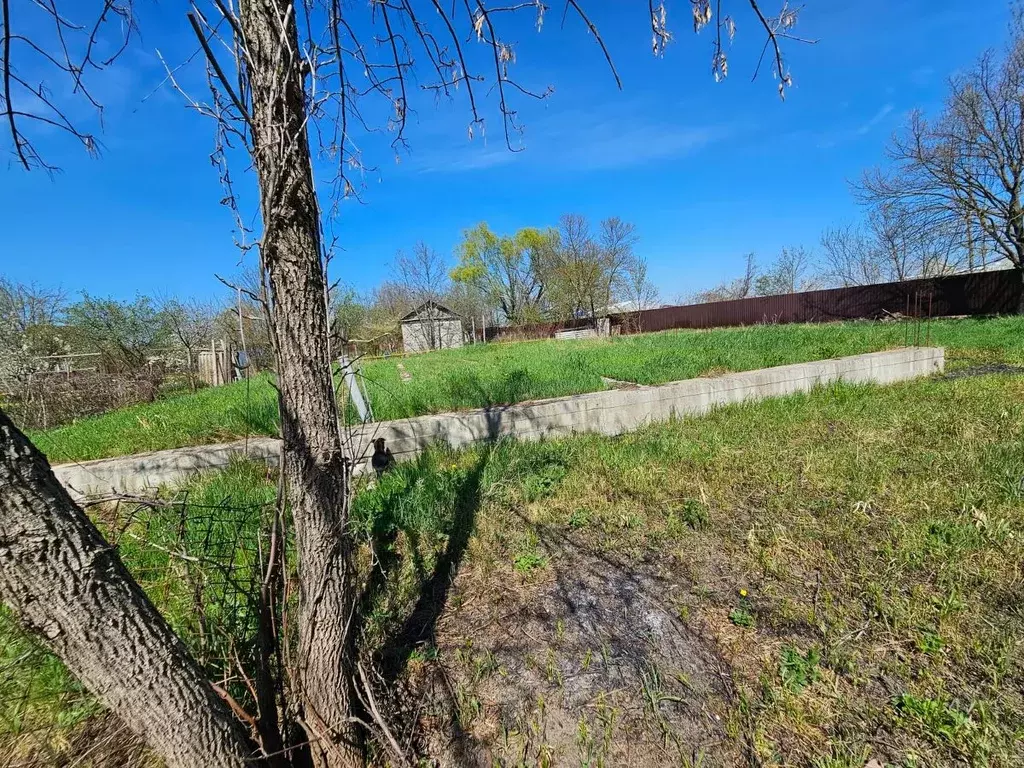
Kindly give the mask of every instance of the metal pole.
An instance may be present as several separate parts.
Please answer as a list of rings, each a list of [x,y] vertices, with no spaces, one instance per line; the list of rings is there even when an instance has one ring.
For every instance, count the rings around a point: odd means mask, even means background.
[[[373,420],[372,412],[369,408],[367,403],[359,386],[352,363],[348,359],[346,355],[342,354],[338,360],[340,370],[343,380],[347,386],[352,402],[362,423],[367,423]]]
[[[931,345],[930,334],[931,324],[933,308],[933,292],[929,292],[929,305],[927,325],[927,336],[926,345]]]
[[[905,347],[909,345],[909,328],[910,306],[910,295],[908,291],[906,298],[906,311],[904,317],[905,339]]]
[[[245,336],[242,312],[242,293],[239,287],[237,291],[238,317],[239,325],[240,342],[242,347],[242,352],[244,359],[244,366],[243,369],[245,378],[248,378],[249,361]]]
[[[913,331],[913,344],[916,348],[921,346],[921,291],[914,291],[913,296],[913,314],[914,318]]]

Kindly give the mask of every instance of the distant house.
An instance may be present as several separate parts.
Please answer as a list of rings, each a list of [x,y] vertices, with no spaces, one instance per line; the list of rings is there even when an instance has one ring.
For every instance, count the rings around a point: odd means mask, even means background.
[[[413,353],[439,349],[457,348],[463,346],[465,339],[462,318],[449,309],[434,301],[427,301],[400,319],[402,331],[403,346],[406,353]]]

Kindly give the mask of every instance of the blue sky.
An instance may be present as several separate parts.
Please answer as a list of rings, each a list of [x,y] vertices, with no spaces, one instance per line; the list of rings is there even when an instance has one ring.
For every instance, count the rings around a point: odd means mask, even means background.
[[[389,276],[394,253],[421,240],[449,255],[462,230],[484,219],[497,231],[554,224],[561,213],[580,212],[596,220],[614,214],[637,225],[639,246],[666,301],[736,275],[748,250],[767,263],[785,245],[816,247],[822,228],[858,217],[846,183],[882,160],[885,141],[913,107],[934,110],[942,103],[946,77],[971,64],[985,48],[1002,45],[1009,5],[1002,1],[893,0],[880,5],[851,0],[808,0],[797,31],[820,42],[785,48],[794,84],[781,103],[767,67],[751,82],[762,39],[744,2],[732,0],[738,28],[727,81],[716,84],[710,74],[711,29],[694,36],[686,1],[668,4],[674,40],[662,59],[651,56],[645,4],[603,1],[584,4],[602,32],[624,83],[619,92],[594,41],[571,15],[560,28],[561,5],[550,12],[539,35],[528,23],[516,28],[517,80],[539,91],[551,84],[556,92],[542,103],[516,100],[526,128],[520,153],[505,150],[494,96],[485,99],[486,135],[468,139],[466,102],[436,104],[429,94],[416,95],[407,133],[410,148],[398,161],[379,137],[360,138],[376,172],[365,176],[361,202],[346,201],[333,225],[343,249],[333,274],[365,291]],[[213,128],[166,85],[156,49],[173,65],[184,60],[194,48],[181,3],[139,4],[141,39],[94,84],[105,109],[102,157],[91,160],[58,136],[38,136],[40,148],[63,169],[55,176],[0,167],[0,273],[9,278],[128,298],[137,292],[213,296],[222,291],[213,274],[231,275],[238,267],[230,212],[218,204],[224,195],[210,161]],[[199,88],[203,70],[196,66],[179,73],[186,86]],[[328,167],[320,165],[317,177],[328,178]]]

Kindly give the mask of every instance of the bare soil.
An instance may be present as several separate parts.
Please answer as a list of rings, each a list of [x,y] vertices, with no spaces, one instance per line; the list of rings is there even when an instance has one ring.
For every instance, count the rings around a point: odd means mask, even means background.
[[[410,667],[410,682],[420,705],[419,728],[426,742],[419,746],[438,766],[546,765],[625,766],[733,765],[741,761],[736,741],[726,737],[724,718],[734,694],[728,669],[710,632],[697,620],[682,621],[675,598],[682,586],[648,568],[629,567],[564,540],[547,546],[548,563],[535,583],[524,577],[522,584],[488,584],[486,579],[463,585],[456,578],[449,610],[438,623],[436,660]]]

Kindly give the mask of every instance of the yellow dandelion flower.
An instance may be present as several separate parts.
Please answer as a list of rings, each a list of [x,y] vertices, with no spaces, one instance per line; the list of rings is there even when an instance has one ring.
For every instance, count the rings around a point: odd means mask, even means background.
[[[740,589],[738,594],[742,597],[747,597],[748,593],[746,589]]]

